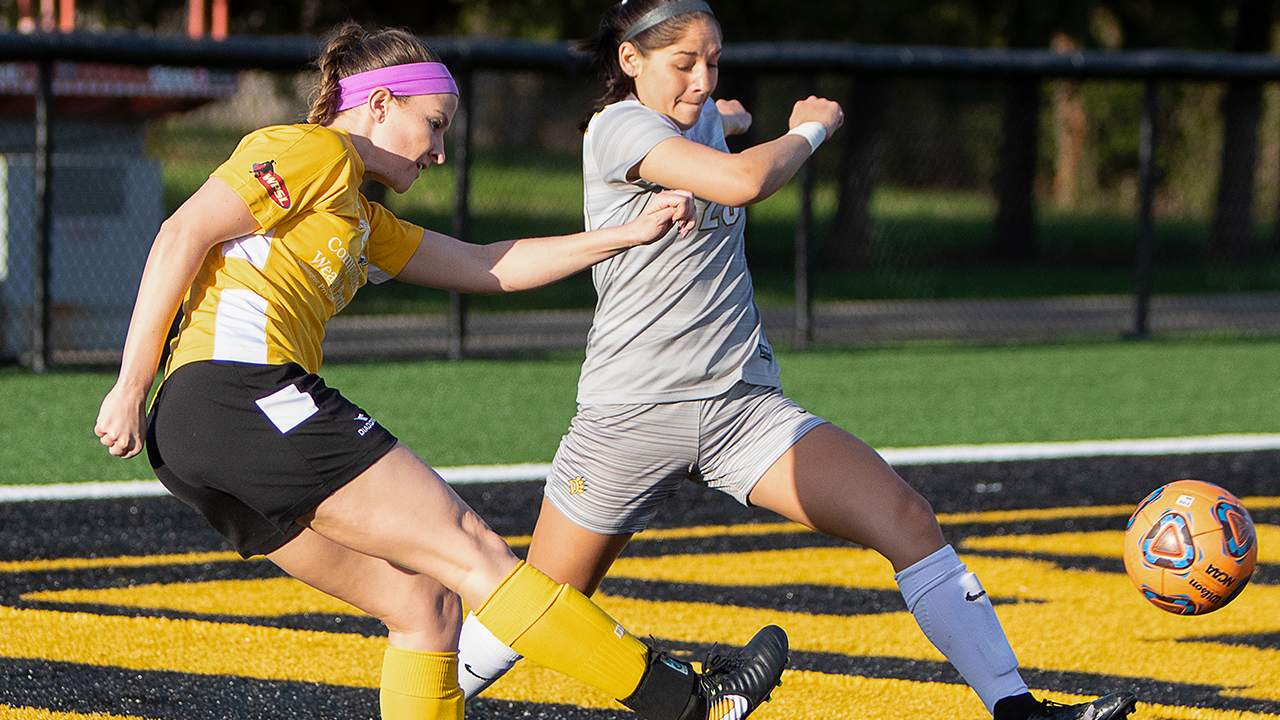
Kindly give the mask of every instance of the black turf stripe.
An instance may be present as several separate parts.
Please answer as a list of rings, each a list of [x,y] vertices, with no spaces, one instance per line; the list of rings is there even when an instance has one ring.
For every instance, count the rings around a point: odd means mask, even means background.
[[[62,612],[79,612],[111,617],[138,617],[186,620],[223,624],[233,624],[294,630],[344,634],[353,634],[369,637],[384,637],[388,634],[386,626],[380,621],[372,617],[356,615],[313,613],[273,616],[250,616],[194,613],[164,609],[138,608],[82,603],[64,603],[25,601],[15,605],[20,609],[44,610]]]
[[[126,669],[35,660],[0,658],[0,704],[61,712],[114,714],[168,720],[374,720],[379,717],[377,689],[234,677],[200,675],[161,671],[135,671]],[[467,716],[494,720],[634,720],[635,714],[623,711],[588,709],[568,705],[490,700],[482,697],[471,701]]]
[[[599,588],[604,594],[642,600],[701,603],[748,608],[764,608],[802,614],[843,616],[906,612],[905,603],[899,591],[811,584],[794,584],[771,586],[740,586],[681,583],[625,578],[606,578]],[[1017,599],[992,598],[994,604],[1021,602]]]
[[[1178,641],[1192,643],[1197,642],[1214,643],[1252,647],[1261,649],[1280,650],[1280,632],[1233,635],[1208,635],[1182,639]]]
[[[65,712],[127,715],[164,720],[256,720],[306,718],[377,718],[377,690],[285,681],[268,681],[242,677],[188,674],[168,671],[148,671],[13,658],[0,658],[0,703]]]
[[[78,589],[94,590],[156,584],[166,584],[234,580],[251,580],[286,577],[284,573],[270,562],[251,562],[233,561],[227,562],[163,565],[136,567],[106,567],[65,570],[0,573],[0,604],[11,605],[17,602],[20,596],[33,592]]]

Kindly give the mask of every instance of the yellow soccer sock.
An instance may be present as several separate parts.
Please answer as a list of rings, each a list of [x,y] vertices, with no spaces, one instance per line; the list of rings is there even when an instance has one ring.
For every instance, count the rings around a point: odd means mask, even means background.
[[[607,693],[613,698],[626,698],[634,692],[645,674],[648,648],[591,601],[569,585],[558,585],[547,576],[522,561],[476,612],[477,619],[508,647],[537,663],[580,680]]]
[[[463,720],[464,696],[457,682],[457,652],[421,652],[388,647],[385,652],[381,678],[380,701],[382,720]]]

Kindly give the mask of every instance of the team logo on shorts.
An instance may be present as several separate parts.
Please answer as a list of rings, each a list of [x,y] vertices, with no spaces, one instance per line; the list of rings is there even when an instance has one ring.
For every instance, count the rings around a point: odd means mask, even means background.
[[[358,413],[354,419],[355,422],[363,423],[361,427],[357,430],[357,434],[363,438],[371,428],[376,424],[376,420],[362,413]]]
[[[274,169],[274,160],[253,164],[251,170],[253,175],[268,192],[269,196],[273,202],[283,209],[288,209],[292,203],[289,192],[282,177]]]
[[[586,489],[586,480],[579,475],[568,480],[569,490],[570,495],[577,495],[585,493]]]

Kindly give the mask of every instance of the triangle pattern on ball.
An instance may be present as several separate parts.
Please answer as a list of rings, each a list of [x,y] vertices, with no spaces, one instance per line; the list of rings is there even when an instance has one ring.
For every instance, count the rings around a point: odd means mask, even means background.
[[[1154,554],[1172,558],[1182,558],[1186,553],[1186,549],[1183,544],[1181,536],[1176,527],[1169,523],[1162,523],[1157,529],[1156,535],[1150,546],[1150,551]]]
[[[1252,524],[1249,519],[1240,513],[1229,509],[1226,513],[1227,523],[1232,537],[1239,545],[1245,545],[1248,539],[1252,534]]]
[[[1167,511],[1156,521],[1143,537],[1140,547],[1144,562],[1152,566],[1179,571],[1189,568],[1194,562],[1197,554],[1187,518],[1174,511]]]

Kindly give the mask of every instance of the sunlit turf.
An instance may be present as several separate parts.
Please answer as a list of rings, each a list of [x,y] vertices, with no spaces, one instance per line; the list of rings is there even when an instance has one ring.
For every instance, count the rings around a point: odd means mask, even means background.
[[[917,344],[873,349],[781,354],[784,389],[806,408],[850,430],[878,448],[952,444],[1134,438],[1280,431],[1280,339],[1221,338],[976,347],[951,344]],[[580,353],[572,352],[545,358],[329,366],[322,374],[434,465],[549,462],[573,412]],[[114,380],[114,372],[58,370],[40,378],[12,366],[0,370],[0,437],[0,484],[148,478],[152,475],[145,461],[110,458],[91,433],[99,404]]]

